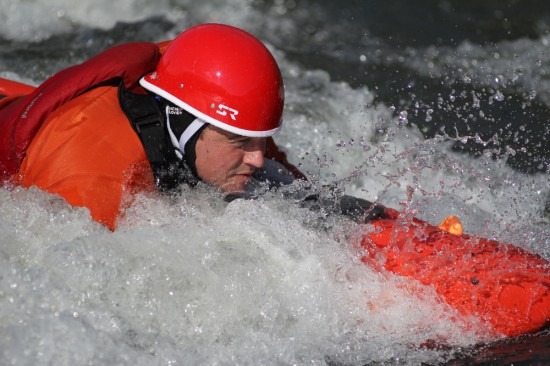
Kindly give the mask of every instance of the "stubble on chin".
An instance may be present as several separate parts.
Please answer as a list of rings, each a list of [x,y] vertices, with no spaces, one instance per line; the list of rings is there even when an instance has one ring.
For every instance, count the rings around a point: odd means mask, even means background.
[[[242,175],[237,175],[239,176],[234,176],[225,181],[222,185],[219,186],[220,190],[227,194],[241,193],[245,192],[248,185],[250,181],[250,177],[246,177]]]

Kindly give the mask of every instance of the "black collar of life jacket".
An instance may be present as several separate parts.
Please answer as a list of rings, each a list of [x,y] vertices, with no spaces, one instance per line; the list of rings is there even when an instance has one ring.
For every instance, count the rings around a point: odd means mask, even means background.
[[[185,162],[177,157],[175,149],[171,143],[166,124],[166,120],[158,102],[152,94],[137,94],[125,89],[122,82],[118,89],[118,97],[121,108],[128,119],[133,129],[138,136],[142,144],[154,175],[156,185],[163,191],[168,191],[173,189],[184,183],[194,186],[198,183],[199,179],[193,171],[189,168]]]

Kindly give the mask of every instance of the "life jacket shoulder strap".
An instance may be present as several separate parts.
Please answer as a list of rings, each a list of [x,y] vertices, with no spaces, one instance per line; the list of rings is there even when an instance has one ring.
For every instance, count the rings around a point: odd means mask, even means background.
[[[122,110],[128,119],[133,129],[139,137],[154,174],[156,184],[161,190],[166,191],[172,190],[184,182],[192,185],[194,181],[180,159],[178,159],[170,141],[166,125],[166,120],[154,96],[147,94],[139,94],[126,90],[122,82],[119,86],[118,98]]]
[[[119,101],[121,108],[127,117],[133,129],[139,137],[142,143],[148,159],[151,165],[163,165],[167,163],[166,144],[167,140],[165,122],[157,103],[151,95],[147,94],[135,94],[125,89],[123,85],[119,85]]]

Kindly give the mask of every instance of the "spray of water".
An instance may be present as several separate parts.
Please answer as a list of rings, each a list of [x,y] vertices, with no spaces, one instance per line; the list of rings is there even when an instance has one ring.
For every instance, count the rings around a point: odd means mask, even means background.
[[[177,196],[139,195],[122,218],[117,232],[111,232],[91,220],[85,208],[70,207],[62,199],[34,189],[0,190],[0,362],[8,364],[252,364],[295,364],[436,363],[449,359],[456,350],[488,340],[476,320],[461,317],[439,300],[431,288],[385,273],[379,273],[360,262],[359,250],[353,244],[363,228],[341,217],[327,217],[300,207],[275,190],[256,200],[224,203],[217,192],[202,186],[195,189],[184,188]],[[505,165],[505,158],[515,153],[496,141],[446,130],[427,140],[410,121],[416,112],[435,119],[438,108],[449,108],[458,113],[479,113],[476,93],[406,108],[382,104],[368,87],[355,87],[333,80],[325,71],[308,69],[290,60],[285,53],[270,44],[285,77],[287,99],[284,128],[276,140],[319,190],[330,184],[351,195],[378,201],[435,223],[452,213],[460,217],[467,231],[516,243],[550,258],[549,225],[542,212],[548,195],[547,176],[522,174]],[[254,30],[276,29],[281,40],[298,27],[291,17],[284,23],[265,21],[260,10],[246,1],[212,2],[205,4],[183,1],[148,4],[135,0],[118,4],[124,17],[105,12],[110,6],[77,5],[63,1],[0,6],[1,32],[9,40],[35,41],[83,27],[108,28],[119,20],[132,21],[163,13],[176,25],[164,34],[167,38],[197,21],[222,21]],[[471,142],[487,143],[487,153],[475,158],[451,151],[451,145]],[[433,56],[431,73],[451,58]],[[278,2],[264,11],[282,13],[288,2]],[[43,15],[30,22],[15,21],[27,17],[28,11],[40,11]],[[27,80],[29,74],[16,69],[15,80]],[[493,103],[506,96],[495,88]],[[499,68],[500,63],[485,59],[489,66]],[[467,49],[471,52],[492,52],[485,49]],[[469,106],[460,101],[469,98]]]

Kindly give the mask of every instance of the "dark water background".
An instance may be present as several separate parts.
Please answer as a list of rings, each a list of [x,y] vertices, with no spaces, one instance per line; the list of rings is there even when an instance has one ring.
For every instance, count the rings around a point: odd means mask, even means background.
[[[494,76],[489,69],[481,87],[466,83],[453,73],[439,77],[419,75],[414,68],[409,67],[410,55],[427,47],[454,48],[466,41],[476,45],[498,49],[500,42],[527,39],[538,39],[549,32],[550,24],[550,3],[543,1],[398,1],[369,0],[365,1],[344,0],[331,2],[299,1],[296,9],[311,8],[311,14],[320,14],[303,18],[304,41],[299,39],[296,44],[278,45],[309,67],[318,67],[329,71],[333,78],[344,80],[355,86],[365,85],[376,89],[379,100],[407,111],[409,122],[419,127],[428,138],[444,130],[450,132],[456,129],[460,135],[476,133],[485,141],[496,135],[501,143],[507,144],[520,152],[508,158],[509,165],[523,172],[550,172],[550,141],[549,107],[537,100],[530,100],[524,91],[513,83],[496,87],[488,83]],[[478,95],[485,115],[463,120],[473,93]],[[476,155],[491,147],[469,142],[465,144],[456,144],[455,148]],[[508,96],[503,103],[489,103],[489,96],[499,90]],[[330,35],[318,42],[309,39],[307,33],[315,33],[328,29]],[[438,97],[456,95],[452,103],[437,104]],[[426,122],[424,111],[433,108],[432,119]],[[360,61],[360,55],[364,55],[364,61]]]
[[[297,26],[287,33],[275,33],[268,29],[255,29],[255,33],[286,53],[287,57],[309,69],[319,68],[330,73],[332,79],[345,81],[354,87],[365,86],[376,91],[376,100],[395,107],[410,128],[419,128],[427,138],[437,134],[476,135],[481,139],[455,143],[453,148],[475,157],[488,152],[496,158],[506,158],[509,166],[529,174],[550,174],[550,105],[535,96],[520,83],[523,74],[539,72],[542,79],[550,76],[550,54],[540,61],[542,65],[522,65],[518,80],[497,81],[499,74],[489,69],[473,82],[463,77],[477,67],[470,64],[461,69],[452,62],[443,67],[443,71],[432,75],[418,72],[417,62],[431,63],[438,51],[461,58],[460,46],[466,43],[497,53],[504,44],[503,55],[515,44],[546,39],[550,31],[550,2],[542,0],[474,0],[452,1],[425,0],[403,1],[363,0],[313,1],[309,0],[253,1],[252,6],[264,12],[266,16],[280,19],[291,18]],[[119,23],[113,29],[105,30],[80,27],[71,32],[53,36],[41,41],[15,42],[0,37],[0,54],[5,67],[25,71],[23,76],[36,80],[44,79],[56,70],[50,66],[55,59],[55,69],[68,66],[96,53],[112,44],[131,41],[156,40],[176,25],[161,16],[130,23]],[[550,335],[547,330],[537,334],[503,341],[466,350],[447,365],[541,365],[550,364]],[[472,114],[472,95],[480,99],[476,112]],[[497,103],[491,97],[499,92],[507,97]],[[517,67],[510,59],[510,69]],[[550,206],[547,202],[547,217]]]

